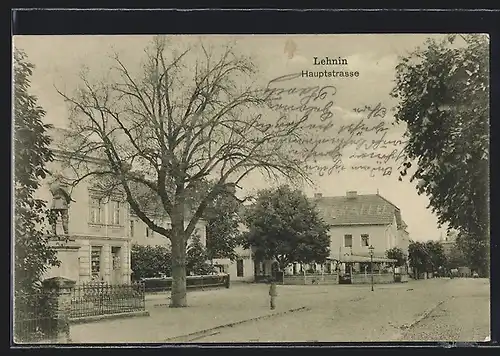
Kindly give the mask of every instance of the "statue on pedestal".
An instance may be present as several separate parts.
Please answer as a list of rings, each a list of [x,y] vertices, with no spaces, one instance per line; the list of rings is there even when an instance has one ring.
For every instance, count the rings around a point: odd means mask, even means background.
[[[49,219],[52,229],[53,234],[57,237],[57,223],[58,215],[61,216],[64,233],[66,235],[68,235],[69,212],[69,207],[72,200],[70,194],[68,193],[67,186],[62,178],[59,174],[50,186],[50,191],[53,197],[52,203],[51,205]]]

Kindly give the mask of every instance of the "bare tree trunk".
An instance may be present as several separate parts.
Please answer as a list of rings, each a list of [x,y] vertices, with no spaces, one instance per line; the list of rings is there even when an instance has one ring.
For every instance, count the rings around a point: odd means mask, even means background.
[[[187,240],[185,237],[183,220],[183,216],[182,212],[176,211],[179,209],[174,209],[172,220],[172,240],[171,238],[172,246],[172,279],[171,300],[170,307],[187,307],[186,280],[186,260]]]

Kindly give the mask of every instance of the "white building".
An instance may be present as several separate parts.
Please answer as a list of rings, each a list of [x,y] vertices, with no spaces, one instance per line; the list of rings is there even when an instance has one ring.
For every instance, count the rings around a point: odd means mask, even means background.
[[[373,246],[373,256],[378,259],[383,259],[387,250],[397,247],[401,248],[406,255],[408,255],[409,237],[406,224],[402,218],[401,210],[394,204],[378,194],[366,194],[360,195],[355,191],[348,191],[345,196],[324,197],[320,194],[316,194],[314,200],[318,210],[326,223],[330,226],[329,232],[330,238],[330,259],[342,262],[352,260],[353,256],[366,257],[370,256],[369,246]]]

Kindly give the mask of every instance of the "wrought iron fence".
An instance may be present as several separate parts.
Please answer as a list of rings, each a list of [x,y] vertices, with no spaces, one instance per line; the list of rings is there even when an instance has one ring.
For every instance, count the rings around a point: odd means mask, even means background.
[[[84,317],[105,315],[122,313],[126,312],[145,311],[145,294],[144,283],[138,282],[117,285],[104,282],[90,282],[76,286],[72,293],[70,318],[74,319]]]
[[[52,337],[57,321],[54,317],[53,310],[49,304],[48,295],[41,292],[33,295],[25,295],[21,297],[16,297],[14,307],[14,317],[13,334],[15,343],[33,343],[48,340]]]

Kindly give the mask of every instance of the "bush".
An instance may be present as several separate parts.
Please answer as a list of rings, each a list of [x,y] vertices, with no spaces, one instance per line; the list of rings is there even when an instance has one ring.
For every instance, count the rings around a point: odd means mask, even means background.
[[[131,250],[131,259],[132,279],[135,280],[140,280],[144,278],[148,278],[166,276],[171,276],[171,254],[169,249],[164,246],[145,246],[134,244]]]

